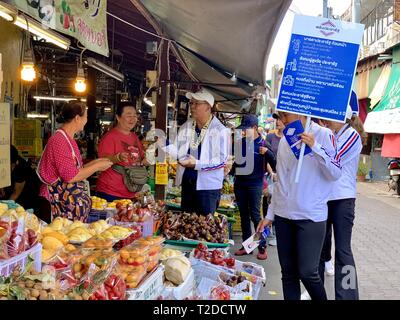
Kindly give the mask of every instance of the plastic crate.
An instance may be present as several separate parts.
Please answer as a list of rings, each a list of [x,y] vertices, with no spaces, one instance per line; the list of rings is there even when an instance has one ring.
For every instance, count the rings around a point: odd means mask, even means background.
[[[40,273],[41,269],[41,263],[42,245],[39,243],[34,246],[28,250],[12,258],[6,260],[0,261],[0,276],[8,277],[12,272],[15,266],[21,266],[21,271],[24,270],[28,262],[28,257],[30,256],[34,259],[33,268]]]
[[[234,269],[225,267],[214,265],[208,262],[191,257],[190,256],[190,261],[193,269],[195,273],[195,280],[198,285],[202,278],[207,278],[214,281],[218,281],[220,272],[224,272],[228,274],[235,274],[235,272],[240,272],[244,275],[248,277],[249,281],[253,284],[253,288],[252,293],[253,299],[257,299],[259,295],[261,288],[265,286],[266,280],[265,272],[263,267],[254,263],[246,262],[241,261],[236,259],[235,265]],[[251,266],[252,271],[246,270],[246,266]]]
[[[32,138],[20,138],[16,137],[15,139],[14,137],[14,144],[17,149],[20,153],[21,155],[26,156],[30,156],[37,157],[41,156],[41,155],[43,151],[43,144],[42,139]]]
[[[182,300],[185,298],[190,296],[195,286],[195,280],[194,271],[192,268],[185,280],[180,286],[174,287],[165,287],[163,294],[167,296],[173,297],[177,300]]]
[[[157,298],[163,287],[164,266],[160,265],[158,268],[146,277],[140,286],[135,289],[128,290],[126,291],[128,300],[153,300]]]
[[[250,286],[250,292],[244,292],[226,285],[220,280],[214,280],[207,278],[202,278],[197,287],[197,292],[202,296],[204,300],[208,300],[211,298],[210,296],[212,288],[218,286],[218,287],[222,287],[229,291],[230,293],[231,300],[249,300],[254,299],[254,298],[251,291],[251,284],[249,284]]]
[[[36,119],[14,119],[13,123],[14,139],[25,138],[31,138],[29,139],[35,138],[40,139],[41,137],[41,121]]]
[[[240,233],[242,232],[241,225],[241,219],[240,214],[235,214],[234,217],[235,217],[235,221],[232,226],[232,232],[238,233],[236,232]]]

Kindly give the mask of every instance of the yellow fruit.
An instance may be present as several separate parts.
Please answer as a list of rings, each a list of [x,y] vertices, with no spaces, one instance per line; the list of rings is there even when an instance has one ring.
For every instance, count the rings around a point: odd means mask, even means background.
[[[84,223],[78,220],[76,221],[75,221],[69,226],[68,231],[70,232],[75,229],[78,228],[82,228],[83,230],[84,224]]]
[[[48,233],[47,234],[46,232],[45,237],[52,237],[57,239],[63,243],[63,245],[65,245],[67,244],[69,240],[67,236],[60,232],[54,231]]]
[[[70,252],[74,251],[75,249],[76,251],[76,247],[75,246],[71,244],[67,244],[65,247],[66,250]]]
[[[56,238],[48,236],[47,236],[42,239],[42,244],[43,248],[49,250],[56,251],[64,246],[62,242]]]
[[[55,251],[47,249],[42,249],[42,262],[47,262],[55,255]]]
[[[124,249],[120,250],[120,255],[122,259],[128,259],[130,255],[128,251]]]
[[[54,231],[51,227],[47,226],[43,228],[41,232],[43,236],[44,235],[48,233],[54,232]]]
[[[51,224],[48,226],[52,229],[57,231],[62,230],[64,225],[63,226],[63,222],[62,218],[58,217],[57,218],[53,220]]]

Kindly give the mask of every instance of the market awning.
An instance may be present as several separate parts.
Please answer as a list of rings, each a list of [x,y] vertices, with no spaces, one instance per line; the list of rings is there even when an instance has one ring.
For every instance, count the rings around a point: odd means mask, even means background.
[[[384,96],[377,106],[368,115],[364,124],[365,131],[371,133],[379,133],[383,134],[392,133],[400,133],[400,68],[399,64],[393,64],[392,67],[389,79]]]
[[[292,1],[288,0],[221,0],[217,1],[211,0],[157,0],[130,0],[136,5],[142,5],[153,17],[166,37],[172,40],[175,49],[193,77],[201,83],[208,83],[208,87],[227,99],[232,99],[238,111],[248,105],[248,101],[239,99],[245,99],[260,91],[257,86],[266,87],[266,67],[269,53],[281,22]]]
[[[391,66],[390,64],[386,64],[382,69],[378,79],[375,83],[375,85],[372,91],[369,96],[370,102],[370,108],[373,109],[379,102],[382,98],[385,92],[388,82],[391,71]]]
[[[369,77],[369,72],[367,69],[366,71],[360,72],[357,76],[357,80],[356,93],[358,97],[359,100],[364,99],[368,97],[368,93]]]

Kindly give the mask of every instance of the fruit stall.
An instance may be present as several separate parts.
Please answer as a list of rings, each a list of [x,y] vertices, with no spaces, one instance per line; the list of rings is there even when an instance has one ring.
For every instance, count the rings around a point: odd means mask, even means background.
[[[0,201],[0,300],[152,300],[156,299],[173,300],[191,299],[198,300],[234,300],[257,299],[261,288],[265,283],[266,279],[263,267],[252,263],[245,263],[234,258],[229,252],[231,241],[229,237],[227,216],[219,214],[204,216],[166,211],[164,202],[156,202],[150,193],[140,193],[132,200],[121,200],[110,203],[93,196],[93,206],[87,223],[56,217],[49,225],[39,220],[35,215],[12,201]]]

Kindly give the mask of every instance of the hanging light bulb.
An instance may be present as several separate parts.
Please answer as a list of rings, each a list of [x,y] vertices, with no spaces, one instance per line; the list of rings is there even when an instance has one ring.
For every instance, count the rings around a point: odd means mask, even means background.
[[[78,67],[78,70],[76,80],[74,86],[76,92],[80,93],[84,93],[86,90],[86,82],[83,68],[82,67]]]
[[[33,54],[32,49],[28,48],[25,52],[21,66],[21,79],[24,81],[28,82],[32,82],[36,77],[36,72],[33,58]]]
[[[76,80],[74,85],[75,91],[79,93],[83,93],[85,92],[87,87],[86,85],[86,81],[83,67],[82,58],[83,54],[86,49],[83,49],[80,55],[80,59],[78,68],[77,69],[77,75]]]

